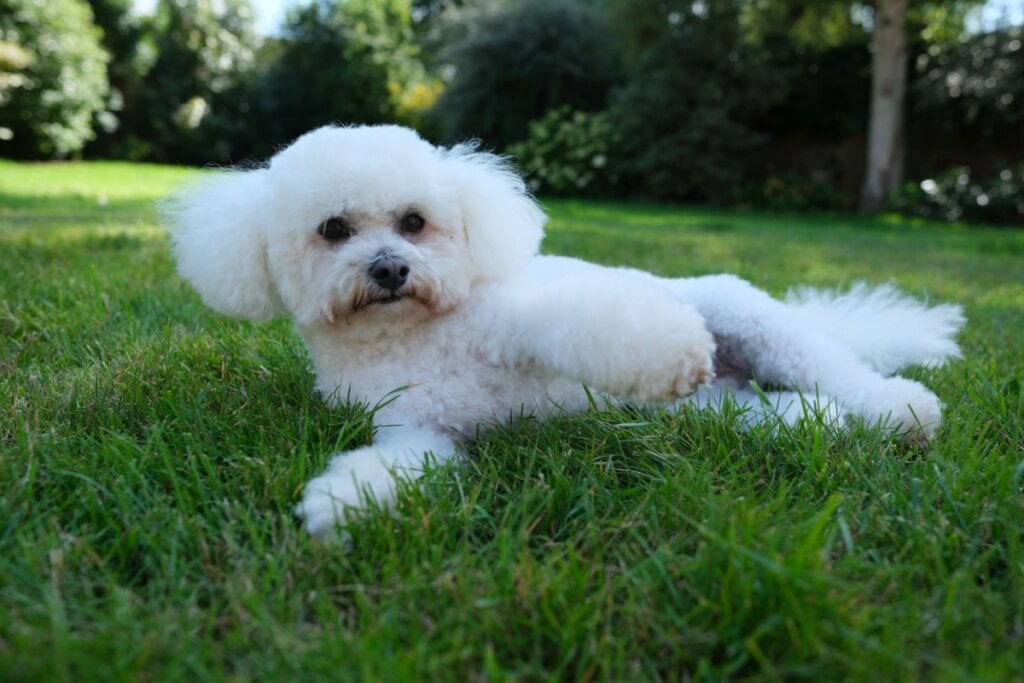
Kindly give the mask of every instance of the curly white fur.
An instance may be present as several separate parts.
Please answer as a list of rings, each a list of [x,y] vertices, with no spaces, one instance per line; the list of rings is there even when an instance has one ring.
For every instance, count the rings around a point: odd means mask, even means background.
[[[327,534],[369,495],[385,505],[394,498],[396,476],[415,478],[429,455],[443,462],[484,423],[528,413],[540,416],[587,406],[586,386],[616,397],[642,401],[670,401],[684,397],[698,405],[718,402],[727,391],[750,410],[750,419],[798,419],[806,409],[800,395],[812,395],[838,421],[852,414],[880,424],[890,420],[911,439],[928,438],[940,423],[940,401],[920,383],[888,375],[908,363],[938,363],[959,353],[953,337],[964,321],[958,306],[928,307],[889,288],[856,287],[843,295],[801,290],[782,303],[734,276],[664,279],[639,271],[601,267],[575,259],[537,255],[546,217],[502,159],[465,145],[447,149],[433,147],[407,128],[381,127],[324,127],[303,136],[259,169],[225,172],[183,190],[164,205],[180,272],[212,307],[227,314],[261,320],[284,314],[293,319],[314,364],[319,392],[330,402],[345,397],[376,404],[397,389],[402,391],[376,414],[381,428],[370,446],[335,455],[326,472],[309,483],[297,511],[312,534]],[[767,394],[750,389],[751,380],[790,389]],[[331,218],[344,228],[339,237],[323,230]]]

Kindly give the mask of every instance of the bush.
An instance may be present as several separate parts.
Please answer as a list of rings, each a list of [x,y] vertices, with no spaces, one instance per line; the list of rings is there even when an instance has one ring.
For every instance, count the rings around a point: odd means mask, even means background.
[[[553,195],[592,196],[608,192],[614,187],[616,178],[614,166],[610,162],[610,149],[613,132],[606,112],[592,114],[571,110],[567,105],[552,110],[529,126],[529,136],[525,141],[510,146],[507,151],[516,159],[516,163],[526,176],[531,191]]]
[[[959,134],[972,141],[979,138],[987,140],[1010,139],[1024,132],[1024,27],[1012,27],[977,36],[949,45],[932,44],[916,61],[916,73],[911,86],[911,128],[924,136]]]
[[[134,112],[137,108],[137,95],[145,88],[144,75],[156,57],[146,42],[151,21],[148,17],[139,16],[134,10],[133,0],[88,0],[94,15],[95,24],[102,30],[102,45],[110,56],[107,71],[110,89],[104,109],[97,113],[95,121],[96,136],[83,151],[84,156],[112,158],[132,158],[130,147],[122,142],[127,138],[123,117],[126,112]]]
[[[726,202],[750,174],[751,166],[759,162],[754,153],[764,138],[753,129],[758,116],[785,95],[786,76],[773,66],[768,54],[743,40],[737,5],[729,3],[695,3],[674,13],[663,35],[638,62],[634,75],[610,108],[611,123],[621,133],[621,143],[613,150],[634,192],[661,200]]]
[[[608,94],[616,73],[616,62],[607,28],[600,14],[580,0],[522,0],[449,12],[444,31],[448,35],[441,59],[454,74],[440,98],[434,113],[447,140],[476,137],[499,149],[527,137],[529,124],[554,108],[564,105],[576,110],[595,111],[605,108]]]
[[[330,123],[371,124],[399,121],[417,124],[422,113],[437,98],[437,86],[426,77],[412,34],[410,0],[321,0],[295,10],[289,15],[277,53],[249,89],[254,119],[260,129],[245,131],[254,157],[266,156],[310,129]]]
[[[827,174],[821,173],[809,173],[784,172],[770,175],[761,182],[748,185],[731,199],[730,204],[780,211],[836,210],[846,208],[848,198],[844,192],[828,179]]]
[[[786,41],[778,37],[764,47],[771,52],[773,62],[789,81],[785,98],[779,99],[754,122],[754,128],[774,139],[797,133],[803,139],[827,143],[866,133],[871,87],[871,58],[868,35],[861,40],[853,40],[837,45],[818,46]]]
[[[93,116],[103,109],[109,85],[105,68],[109,57],[100,44],[100,31],[94,26],[91,10],[83,0],[0,0],[0,155],[22,158],[66,157],[79,151],[93,136]]]
[[[117,146],[121,154],[163,162],[199,164],[230,161],[232,154],[230,136],[242,119],[235,93],[238,86],[255,67],[260,38],[256,32],[250,0],[159,0],[156,15],[150,29],[155,58],[141,77],[141,87],[128,98],[132,105],[121,112],[122,132]]]
[[[908,184],[894,194],[890,203],[893,208],[905,214],[950,221],[959,220],[1008,224],[1014,223],[1024,225],[1024,162],[1013,167],[1005,168],[993,177],[974,182],[971,177],[971,170],[967,167],[955,167],[935,177]]]

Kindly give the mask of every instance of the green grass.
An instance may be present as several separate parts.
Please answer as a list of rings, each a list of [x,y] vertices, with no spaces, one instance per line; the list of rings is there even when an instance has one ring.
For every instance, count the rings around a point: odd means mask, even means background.
[[[970,321],[962,337],[966,359],[939,370],[911,370],[947,402],[947,424],[927,451],[912,449],[865,428],[837,434],[810,423],[778,434],[736,430],[737,416],[606,409],[517,429],[499,429],[469,450],[465,462],[433,471],[422,487],[405,490],[394,515],[373,510],[353,525],[353,549],[309,541],[289,513],[304,484],[336,450],[369,438],[368,416],[357,408],[331,412],[314,397],[307,359],[286,322],[255,326],[212,314],[175,275],[151,204],[191,171],[119,164],[14,165],[0,164],[0,680],[350,680],[609,679],[1010,680],[1024,677],[1024,232],[835,216],[783,216],[607,203],[551,202],[546,250],[681,275],[731,270],[779,294],[789,285],[894,281],[912,292],[964,303]]]

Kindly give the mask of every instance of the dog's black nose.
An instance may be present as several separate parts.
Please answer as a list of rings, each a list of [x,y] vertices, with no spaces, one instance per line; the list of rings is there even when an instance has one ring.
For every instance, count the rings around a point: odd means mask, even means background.
[[[410,269],[407,262],[403,258],[388,254],[380,256],[372,263],[369,269],[370,277],[382,288],[394,293],[406,282]]]

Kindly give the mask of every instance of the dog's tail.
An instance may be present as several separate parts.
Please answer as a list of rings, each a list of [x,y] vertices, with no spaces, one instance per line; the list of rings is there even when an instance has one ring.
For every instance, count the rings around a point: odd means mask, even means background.
[[[902,292],[892,285],[871,287],[863,283],[857,283],[846,292],[802,288],[790,291],[785,302],[804,316],[808,324],[824,332],[849,348],[882,375],[889,375],[907,365],[941,366],[947,359],[960,357],[960,350],[955,338],[965,321],[962,307],[952,304],[929,305]]]

